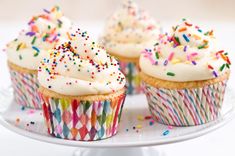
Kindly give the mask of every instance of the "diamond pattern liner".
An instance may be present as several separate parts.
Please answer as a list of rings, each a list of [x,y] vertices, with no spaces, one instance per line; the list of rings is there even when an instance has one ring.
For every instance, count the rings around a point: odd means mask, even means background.
[[[53,136],[59,138],[72,140],[87,141],[91,141],[104,139],[112,136],[116,134],[117,132],[121,116],[123,104],[125,99],[125,94],[115,97],[111,100],[93,101],[80,101],[76,99],[62,99],[45,96],[42,94],[40,94],[42,101],[43,105],[42,106],[46,125],[48,129],[48,133]]]
[[[123,61],[119,61],[119,64],[122,72],[126,77],[127,94],[131,94],[130,95],[134,94],[138,94],[143,93],[143,88],[139,74],[139,70],[140,70],[138,66],[137,67],[136,63],[129,62],[129,63]]]

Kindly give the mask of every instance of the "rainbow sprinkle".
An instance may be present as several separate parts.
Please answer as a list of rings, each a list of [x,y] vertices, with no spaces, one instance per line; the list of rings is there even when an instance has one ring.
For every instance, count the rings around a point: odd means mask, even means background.
[[[159,35],[159,42],[155,43],[153,50],[149,49],[145,52],[145,57],[148,58],[152,65],[163,65],[166,70],[169,64],[177,64],[182,63],[190,65],[191,64],[195,66],[201,65],[202,61],[201,63],[200,58],[204,55],[200,53],[206,53],[207,51],[201,51],[209,48],[211,40],[214,40],[214,36],[213,30],[205,32],[198,26],[194,26],[185,19],[183,19],[182,25],[178,25],[172,28],[174,32],[170,35],[167,33]],[[216,52],[212,51],[208,51],[209,55],[207,56],[212,58],[210,60],[223,60],[222,64],[218,67],[213,67],[209,62],[205,62],[206,66],[204,67],[207,68],[213,77],[217,77],[225,70],[230,68],[231,62],[228,56],[228,53],[222,50]],[[172,52],[167,56],[164,55],[164,50],[165,52],[167,46]],[[172,71],[170,72],[166,72],[166,75],[172,77],[177,75]],[[193,29],[197,30],[199,32],[190,31]],[[185,52],[180,55],[179,53],[180,51]],[[182,42],[182,39],[186,41],[187,42]],[[154,53],[155,57],[151,57]]]

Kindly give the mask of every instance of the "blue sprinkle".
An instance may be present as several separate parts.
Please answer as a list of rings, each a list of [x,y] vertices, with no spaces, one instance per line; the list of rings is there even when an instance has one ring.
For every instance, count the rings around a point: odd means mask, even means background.
[[[35,50],[36,50],[37,53],[41,52],[40,51],[37,47],[33,46],[31,47]]]
[[[190,42],[189,38],[184,34],[183,35],[183,36],[186,41],[186,42]]]
[[[22,105],[21,110],[24,111],[25,109],[24,105],[23,107]]]
[[[163,136],[164,136],[168,135],[170,131],[168,130],[167,130],[163,132]]]
[[[152,121],[150,121],[149,124],[151,126],[155,123]]]

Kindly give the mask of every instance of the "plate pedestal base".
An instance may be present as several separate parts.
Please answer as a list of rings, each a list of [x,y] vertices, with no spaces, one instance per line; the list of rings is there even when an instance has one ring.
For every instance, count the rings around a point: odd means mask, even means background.
[[[92,149],[86,148],[79,148],[74,152],[73,156],[154,156],[163,156],[164,154],[158,150],[160,148],[154,147],[137,147],[135,148],[90,148]]]

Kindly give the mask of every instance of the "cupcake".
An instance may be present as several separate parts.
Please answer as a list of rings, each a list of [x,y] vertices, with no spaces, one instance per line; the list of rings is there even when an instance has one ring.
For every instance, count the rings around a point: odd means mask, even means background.
[[[103,139],[113,136],[117,133],[118,126],[120,119],[125,96],[125,77],[121,72],[119,68],[118,63],[114,58],[110,56],[88,36],[87,32],[83,32],[79,29],[76,30],[69,33],[69,40],[63,44],[57,47],[50,53],[50,57],[44,59],[39,68],[38,76],[39,84],[40,84],[39,93],[41,98],[45,121],[49,134],[55,137],[64,139],[84,141],[91,141]]]
[[[119,60],[120,66],[122,71],[126,77],[127,81],[127,94],[138,94],[143,92],[139,75],[139,64],[138,66],[139,58],[141,53],[145,48],[150,46],[154,44],[160,32],[159,24],[144,11],[139,8],[136,3],[130,0],[124,0],[121,6],[113,15],[108,21],[104,30],[104,32],[100,39],[100,43],[107,49],[107,52],[114,56]]]
[[[187,20],[183,18],[182,23],[173,28],[173,33],[161,35],[158,43],[153,46],[155,47],[146,50],[140,57],[140,67],[142,71],[140,74],[144,84],[145,92],[148,102],[149,108],[152,114],[158,122],[168,125],[181,126],[191,126],[203,124],[217,119],[220,115],[227,81],[229,77],[230,69],[230,64],[228,53],[220,48],[217,44],[212,31],[204,31],[196,25],[194,25]]]
[[[8,44],[6,49],[9,69],[12,82],[12,86],[14,89],[14,96],[16,101],[19,105],[38,109],[41,108],[39,96],[37,92],[38,87],[37,74],[37,70],[40,62],[44,56],[48,55],[48,50],[54,47],[58,42],[62,40],[63,36],[66,36],[65,32],[70,28],[71,24],[70,20],[63,16],[59,7],[54,7],[49,11],[44,9],[45,13],[37,16],[32,17],[28,24],[28,28],[20,32],[18,37],[14,40]]]

